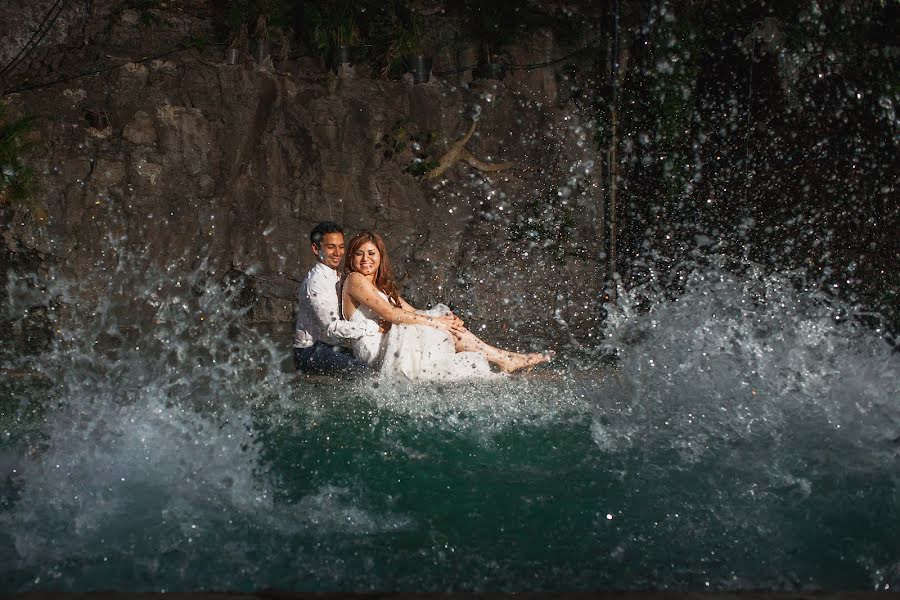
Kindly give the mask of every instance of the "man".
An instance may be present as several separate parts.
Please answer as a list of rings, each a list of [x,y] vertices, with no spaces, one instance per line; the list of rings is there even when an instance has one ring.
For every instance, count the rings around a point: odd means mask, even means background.
[[[299,286],[295,339],[293,344],[295,365],[298,370],[305,373],[353,377],[366,373],[366,364],[354,358],[349,350],[349,341],[378,332],[378,325],[372,321],[350,322],[342,319],[339,306],[340,280],[338,269],[345,251],[344,235],[340,225],[326,220],[318,224],[310,233],[311,249],[317,261]]]

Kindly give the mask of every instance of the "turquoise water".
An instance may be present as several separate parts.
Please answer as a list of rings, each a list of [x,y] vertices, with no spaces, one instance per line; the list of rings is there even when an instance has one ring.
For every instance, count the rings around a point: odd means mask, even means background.
[[[240,324],[240,313],[227,309],[216,286],[131,272],[102,308],[69,319],[55,348],[38,356],[5,358],[11,367],[29,369],[43,380],[6,381],[3,386],[0,458],[0,589],[247,590],[270,587],[310,590],[540,590],[668,588],[677,589],[895,589],[900,582],[900,359],[875,328],[858,325],[831,300],[776,276],[717,268],[697,272],[678,299],[645,303],[649,289],[626,294],[608,321],[604,346],[563,355],[552,372],[475,385],[407,386],[387,382],[332,385],[300,381],[277,368],[283,352]],[[592,350],[618,353],[616,367],[602,367]],[[135,290],[127,306],[114,301],[117,290]],[[78,296],[68,288],[48,290],[48,297]],[[10,297],[37,301],[22,290]]]

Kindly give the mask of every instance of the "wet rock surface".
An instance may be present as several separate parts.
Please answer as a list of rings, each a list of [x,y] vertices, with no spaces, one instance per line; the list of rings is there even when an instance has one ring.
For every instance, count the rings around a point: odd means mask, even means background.
[[[307,233],[320,219],[339,221],[350,235],[363,228],[383,233],[404,290],[413,304],[449,303],[493,340],[527,344],[526,338],[565,338],[563,323],[587,331],[595,319],[600,277],[597,255],[601,195],[583,193],[594,181],[587,155],[591,134],[580,125],[571,107],[557,108],[553,73],[471,82],[453,76],[424,85],[329,73],[315,61],[292,62],[283,70],[273,69],[271,62],[225,65],[220,47],[180,51],[150,60],[105,61],[118,68],[7,96],[15,113],[32,115],[37,129],[32,162],[41,179],[40,200],[50,216],[43,222],[24,210],[12,215],[5,237],[10,262],[25,248],[67,277],[81,277],[123,257],[187,269],[206,268],[213,277],[243,274],[251,307],[246,317],[285,342],[290,338],[295,288],[313,261]],[[79,35],[113,57],[146,57],[214,27],[203,2],[186,3],[170,11],[149,13],[118,9],[101,1]],[[410,173],[426,153],[410,135],[430,136],[434,159],[465,133],[473,116],[480,124],[467,148],[483,162],[513,162],[512,169],[488,174],[458,161],[439,179],[424,181]],[[567,184],[581,190],[571,199],[575,221],[556,226],[555,247],[535,243],[516,223],[535,216],[546,195]],[[56,47],[78,46],[74,32]],[[544,39],[534,52],[547,53],[552,40]],[[111,20],[108,29],[98,29],[103,17]],[[386,142],[402,145],[386,152]]]

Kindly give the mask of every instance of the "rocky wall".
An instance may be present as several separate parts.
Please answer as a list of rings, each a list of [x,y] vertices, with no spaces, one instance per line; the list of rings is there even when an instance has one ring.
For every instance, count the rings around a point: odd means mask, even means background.
[[[490,340],[526,347],[529,340],[568,339],[570,332],[587,341],[597,318],[602,191],[597,187],[590,128],[574,109],[557,107],[553,71],[513,73],[506,81],[467,81],[456,75],[422,85],[371,78],[350,70],[334,75],[315,60],[279,64],[224,64],[220,48],[181,51],[159,59],[129,62],[105,72],[7,96],[15,112],[33,115],[37,128],[31,160],[40,175],[40,200],[50,216],[43,221],[27,210],[17,212],[4,236],[9,263],[25,250],[67,277],[78,278],[130,255],[129,260],[196,270],[202,263],[214,277],[240,277],[251,309],[246,317],[286,343],[291,336],[295,287],[313,262],[307,232],[321,219],[336,220],[351,233],[370,228],[383,234],[407,297],[414,303],[448,302]],[[421,180],[408,171],[425,151],[409,135],[429,136],[436,157],[464,134],[474,117],[479,125],[467,148],[482,161],[514,163],[511,169],[489,174],[458,161],[439,179]],[[131,10],[118,13],[105,35],[112,47],[128,45],[132,53],[149,34]],[[168,23],[175,31],[199,31],[212,25],[197,15]],[[566,218],[547,229],[546,202],[558,202]],[[549,53],[547,36],[534,51]],[[386,143],[404,142],[389,153]]]

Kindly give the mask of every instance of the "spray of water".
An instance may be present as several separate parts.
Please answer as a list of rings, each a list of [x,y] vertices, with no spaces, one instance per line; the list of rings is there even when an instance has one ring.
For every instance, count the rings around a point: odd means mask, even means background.
[[[244,517],[252,522],[272,511],[273,490],[255,432],[254,411],[270,403],[285,403],[288,391],[273,345],[240,323],[242,311],[234,308],[231,289],[212,280],[203,266],[187,272],[153,267],[143,257],[118,255],[114,263],[75,283],[51,275],[44,279],[10,277],[7,290],[9,317],[42,307],[56,331],[56,342],[46,352],[8,356],[8,369],[31,373],[34,383],[4,405],[6,434],[18,433],[17,440],[6,448],[5,467],[15,509],[0,514],[9,543],[6,559],[25,568],[41,564],[36,580],[63,576],[65,562],[77,556],[102,564],[151,539],[160,554],[193,542],[217,527],[232,527]],[[107,289],[101,298],[93,298],[90,290]],[[163,567],[146,564],[151,572]]]
[[[604,426],[597,424],[598,442],[613,448],[630,442],[632,432],[639,432],[655,443],[682,443],[688,454],[700,453],[711,441],[732,442],[759,431],[796,436],[795,426],[825,428],[850,441],[873,445],[872,450],[894,443],[900,433],[898,394],[898,356],[879,328],[873,329],[854,318],[854,309],[821,292],[804,285],[802,275],[765,272],[758,264],[733,262],[721,256],[678,276],[682,293],[669,300],[655,281],[625,292],[608,319],[606,349],[620,354],[619,376],[607,383],[617,390],[618,406],[600,408],[608,418],[624,418],[613,437],[603,437]],[[878,451],[868,457],[877,463],[887,458]],[[665,424],[665,429],[647,428],[650,423]]]
[[[97,283],[11,278],[7,290],[11,319],[42,305],[58,339],[45,353],[6,356],[6,368],[34,373],[42,383],[24,387],[4,403],[2,476],[7,482],[0,512],[2,579],[7,589],[121,587],[146,589],[251,588],[273,585],[303,589],[386,588],[446,589],[446,581],[467,577],[460,589],[517,589],[526,573],[532,589],[553,589],[563,578],[583,587],[785,587],[857,585],[860,577],[876,588],[897,585],[900,559],[877,519],[898,517],[896,464],[900,437],[900,363],[880,333],[853,318],[853,309],[804,286],[800,277],[716,259],[682,270],[676,296],[654,283],[622,291],[597,354],[617,354],[618,364],[605,379],[581,374],[592,363],[561,360],[557,374],[472,385],[414,385],[364,381],[338,387],[298,381],[282,367],[287,353],[244,324],[229,286],[213,279],[202,264],[195,269],[150,267],[141,257],[121,257],[101,276],[109,293],[92,299]],[[519,519],[535,519],[535,549],[518,556],[502,533]],[[532,561],[538,547],[582,547],[581,558],[560,562],[554,554]],[[803,553],[816,543],[851,555],[852,570],[831,554],[804,562]],[[472,522],[497,530],[482,540]],[[670,568],[675,544],[684,550],[676,569]],[[537,527],[550,518],[559,518],[558,529]],[[859,508],[842,518],[851,501]]]
[[[676,530],[704,541],[698,544],[709,563],[729,564],[733,575],[718,573],[706,580],[720,587],[844,586],[847,579],[803,576],[804,562],[847,572],[860,568],[877,590],[896,586],[900,560],[891,536],[882,530],[898,514],[896,491],[900,485],[895,466],[900,455],[900,357],[881,329],[862,324],[852,308],[807,285],[800,273],[768,273],[758,265],[710,256],[704,264],[681,270],[676,282],[652,282],[624,292],[608,319],[606,349],[619,355],[618,373],[604,382],[594,408],[590,434],[600,450],[609,456],[632,456],[652,475],[635,475],[659,490],[658,507],[683,522]],[[734,544],[766,548],[764,554],[735,549]],[[685,480],[699,493],[684,496]],[[665,289],[679,288],[674,299]]]
[[[40,310],[55,330],[55,342],[42,353],[6,353],[3,367],[9,372],[28,372],[30,384],[18,387],[4,405],[5,442],[0,463],[9,486],[0,515],[4,539],[3,563],[17,566],[3,575],[18,587],[43,584],[82,587],[89,581],[103,581],[123,563],[136,563],[133,577],[191,587],[206,581],[232,589],[247,585],[259,571],[258,586],[271,581],[272,574],[253,557],[278,555],[280,550],[245,541],[252,532],[278,531],[280,535],[361,535],[407,529],[413,521],[409,516],[366,506],[363,485],[349,480],[304,481],[302,493],[288,497],[282,473],[272,473],[271,463],[279,445],[331,418],[337,431],[364,419],[386,447],[404,457],[418,454],[396,438],[410,420],[427,429],[468,436],[488,445],[493,434],[517,423],[541,423],[562,412],[586,414],[587,404],[532,391],[528,381],[503,381],[473,389],[456,386],[421,386],[363,381],[338,388],[300,382],[285,368],[287,352],[243,323],[244,309],[235,308],[238,290],[214,278],[203,263],[191,270],[177,264],[158,269],[144,257],[118,252],[113,244],[114,262],[79,281],[9,275],[7,318],[13,321]],[[191,566],[217,561],[224,543],[234,568],[206,580],[190,572]],[[309,465],[295,465],[304,474]]]

